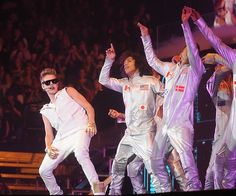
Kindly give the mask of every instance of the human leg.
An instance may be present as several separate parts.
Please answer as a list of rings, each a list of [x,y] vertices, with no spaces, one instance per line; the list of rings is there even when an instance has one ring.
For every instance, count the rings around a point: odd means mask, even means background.
[[[178,128],[169,129],[167,134],[168,134],[170,141],[171,144],[178,153],[180,158],[181,164],[185,174],[185,176],[187,180],[187,190],[191,191],[200,190],[201,190],[202,186],[202,185],[199,179],[198,171],[192,150],[193,136],[193,130],[190,129],[186,127],[179,128],[177,129]]]
[[[144,187],[144,178],[143,174],[144,168],[143,160],[137,156],[127,165],[127,174],[129,177],[131,181],[133,188],[135,194],[145,194],[146,192],[145,188]]]
[[[174,149],[173,149],[169,155],[167,159],[168,166],[170,167],[171,172],[176,180],[178,184],[181,191],[187,191],[187,180],[185,176],[184,172],[180,159],[178,152]]]
[[[206,171],[205,182],[204,186],[204,190],[213,190],[214,188],[214,173],[212,167],[212,165],[209,165]]]
[[[234,189],[236,186],[236,151],[235,149],[233,153],[232,151],[229,155],[225,165],[224,176],[224,180],[223,178],[222,184],[224,189]]]
[[[156,192],[170,192],[171,190],[170,176],[169,175],[166,168],[165,158],[164,156],[166,153],[168,145],[168,140],[166,132],[161,129],[156,132],[155,140],[154,138],[154,140],[152,154],[150,162],[150,165],[148,161],[147,161],[145,166],[147,169],[147,171],[150,166],[150,174],[152,179],[152,183],[154,187]]]
[[[214,141],[212,145],[212,150],[209,163],[208,167],[206,171],[205,179],[204,190],[211,190],[215,189],[215,172],[214,170],[216,158],[216,152],[218,147],[217,147],[220,143],[220,141],[218,140],[214,140]]]
[[[95,187],[100,187],[98,186],[100,183],[98,177],[98,175],[92,162],[89,155],[89,149],[91,138],[85,131],[80,131],[74,136],[76,139],[76,141],[74,145],[74,150],[75,156],[83,171],[89,182],[94,193],[95,194],[96,194]],[[106,190],[100,190],[104,192]]]
[[[234,122],[235,120],[236,114],[236,110],[232,110],[231,113],[230,120],[228,124],[228,126],[225,132],[225,139],[224,141],[226,142],[225,153],[224,153],[226,158],[225,161],[224,180],[223,178],[222,184],[223,188],[227,189],[231,189],[236,187],[236,144],[236,127]]]
[[[66,144],[66,141],[62,141],[64,142],[55,142],[51,145],[53,146],[59,150],[59,153],[57,158],[56,159],[52,159],[46,154],[41,164],[39,169],[39,173],[45,184],[48,190],[50,195],[62,195],[63,193],[62,189],[59,187],[56,181],[55,177],[53,173],[53,170],[56,169],[59,164],[69,155],[71,151]]]
[[[134,155],[132,146],[128,145],[128,137],[130,136],[125,135],[121,140],[118,146],[114,160],[113,160],[111,173],[112,179],[110,186],[109,195],[121,195],[121,191],[125,175],[126,167],[130,158]]]

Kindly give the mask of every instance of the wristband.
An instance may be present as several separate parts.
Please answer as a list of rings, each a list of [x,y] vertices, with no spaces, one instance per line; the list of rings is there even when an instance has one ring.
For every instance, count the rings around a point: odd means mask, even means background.
[[[90,127],[95,127],[96,126],[95,123],[91,123],[89,122],[87,126]]]
[[[48,149],[49,150],[47,146],[44,151],[47,153],[48,153]]]

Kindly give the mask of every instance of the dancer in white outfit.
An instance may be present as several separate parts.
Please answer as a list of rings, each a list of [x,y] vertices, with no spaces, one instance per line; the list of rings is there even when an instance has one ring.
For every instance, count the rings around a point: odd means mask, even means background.
[[[152,168],[157,176],[160,182],[162,192],[170,191],[170,184],[164,161],[164,154],[167,143],[167,139],[169,139],[170,143],[179,154],[181,163],[184,170],[187,181],[187,185],[186,190],[200,190],[202,186],[199,179],[198,170],[193,155],[193,140],[194,134],[193,121],[193,105],[195,96],[202,76],[205,70],[198,52],[197,46],[193,38],[188,22],[188,20],[191,14],[191,9],[184,7],[182,11],[182,26],[187,47],[180,54],[179,62],[175,63],[171,62],[164,62],[158,59],[153,50],[150,36],[146,27],[139,23],[138,25],[141,32],[146,58],[150,66],[159,73],[165,77],[165,92],[163,108],[163,127],[161,132],[157,133],[156,137],[156,141],[157,146],[153,148]]]
[[[226,171],[222,175],[222,182],[220,187],[226,189],[235,188],[236,178],[236,164],[235,160],[236,156],[236,97],[236,50],[228,46],[221,41],[221,39],[216,36],[213,32],[207,25],[204,20],[196,10],[192,8],[192,16],[191,14],[192,19],[205,38],[209,41],[212,46],[217,52],[221,56],[226,60],[227,64],[224,64],[232,70],[233,74],[233,98],[232,102],[231,111],[227,127],[225,131],[224,137],[224,141],[221,147],[219,152],[217,153],[215,163],[218,170]]]
[[[169,144],[167,147],[166,152],[166,162],[168,165],[170,169],[171,173],[175,178],[178,183],[180,191],[185,191],[186,187],[186,180],[183,169],[181,165],[179,156],[175,149]],[[143,173],[144,165],[142,159],[138,157],[137,157],[127,165],[127,174],[130,179],[135,193],[140,194],[141,194],[145,193],[143,188],[144,186],[144,178]],[[157,132],[161,131],[162,125],[163,107],[162,109],[163,103],[163,97],[159,95],[157,95],[156,100],[156,113],[155,117],[156,125],[156,130]],[[108,115],[115,119],[119,122],[125,122],[125,114],[119,112],[113,109],[110,109]],[[156,72],[153,70],[153,76],[159,79],[160,81],[161,76]]]
[[[203,57],[203,63],[212,64],[216,64],[215,71],[207,82],[206,86],[207,90],[211,97],[216,109],[215,122],[215,128],[214,139],[212,145],[212,150],[209,165],[207,169],[205,180],[205,184],[204,189],[207,190],[220,189],[221,187],[223,168],[216,168],[215,161],[216,155],[221,147],[223,142],[223,138],[230,114],[232,102],[232,84],[233,86],[232,79],[232,71],[224,65],[228,63],[221,57],[217,54],[213,53],[209,53]]]
[[[63,194],[63,190],[57,184],[53,171],[69,154],[73,152],[77,160],[81,166],[95,194],[97,192],[93,189],[100,183],[97,174],[89,156],[89,148],[91,137],[97,133],[94,117],[95,117],[94,109],[78,91],[72,87],[63,88],[62,90],[59,90],[59,81],[55,70],[50,68],[45,68],[41,73],[40,78],[41,84],[43,89],[47,94],[50,99],[50,103],[44,105],[40,111],[44,123],[45,131],[46,154],[39,169],[39,172],[51,196],[52,195],[59,195]],[[53,133],[53,127],[57,131],[55,139]]]
[[[110,70],[116,56],[114,48],[111,43],[111,47],[106,52],[106,58],[99,77],[99,82],[107,87],[123,94],[123,99],[125,106],[125,115],[126,127],[125,133],[118,146],[117,151],[112,166],[112,180],[109,194],[114,195],[120,195],[127,163],[128,164],[135,155],[142,159],[149,174],[151,174],[151,170],[150,159],[152,151],[152,147],[155,134],[155,126],[156,124],[154,119],[156,106],[156,93],[163,93],[163,89],[161,89],[161,84],[159,80],[152,76],[143,75],[143,63],[140,59],[140,56],[130,52],[123,54],[121,62],[123,64],[124,78],[120,79],[110,77]]]
[[[128,163],[127,168],[127,175],[130,179],[133,189],[133,194],[146,194],[147,192],[144,186],[144,164],[142,159],[137,156],[132,160],[132,161]],[[113,109],[109,109],[108,115],[113,118],[117,120],[117,123],[125,123],[125,114],[123,113],[121,113]]]

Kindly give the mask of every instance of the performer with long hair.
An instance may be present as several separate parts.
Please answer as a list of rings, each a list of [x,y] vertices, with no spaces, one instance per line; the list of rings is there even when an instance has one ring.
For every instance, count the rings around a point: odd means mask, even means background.
[[[106,58],[99,77],[99,82],[106,87],[121,93],[123,94],[123,99],[125,106],[126,129],[125,133],[118,146],[115,157],[112,164],[112,179],[109,194],[112,195],[120,195],[127,164],[136,156],[141,158],[149,174],[153,175],[153,179],[156,176],[151,171],[151,163],[150,159],[152,151],[153,142],[155,135],[155,126],[156,124],[154,119],[156,106],[156,93],[163,93],[161,82],[156,77],[145,75],[145,67],[140,56],[135,53],[130,52],[126,52],[121,55],[120,60],[122,66],[121,70],[124,76],[123,78],[119,79],[110,77],[110,71],[116,56],[115,49],[111,43],[111,47],[106,52]],[[158,183],[158,179],[154,182]]]

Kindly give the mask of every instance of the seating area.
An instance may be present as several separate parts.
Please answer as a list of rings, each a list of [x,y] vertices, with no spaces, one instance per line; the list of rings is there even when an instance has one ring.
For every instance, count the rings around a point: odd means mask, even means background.
[[[0,151],[0,166],[1,172],[0,174],[1,180],[4,185],[4,187],[6,187],[10,193],[17,193],[20,191],[34,191],[38,192],[42,191],[46,191],[45,187],[39,175],[38,170],[39,167],[45,154],[43,153],[20,152]]]
[[[13,151],[0,151],[0,185],[0,193],[9,194],[49,194],[39,174],[38,170],[41,163],[45,154],[45,153],[19,152]],[[55,171],[55,175],[58,180],[59,184],[63,183],[62,187],[66,193],[74,195],[88,194],[91,195],[92,193],[88,187],[88,183],[86,178],[79,183],[78,182],[76,188],[71,180],[71,175],[76,171],[74,159],[70,156],[67,162],[62,162]],[[108,186],[112,178],[107,174],[99,174],[100,180],[104,181],[105,186],[109,187]],[[80,176],[78,174],[74,176]]]

